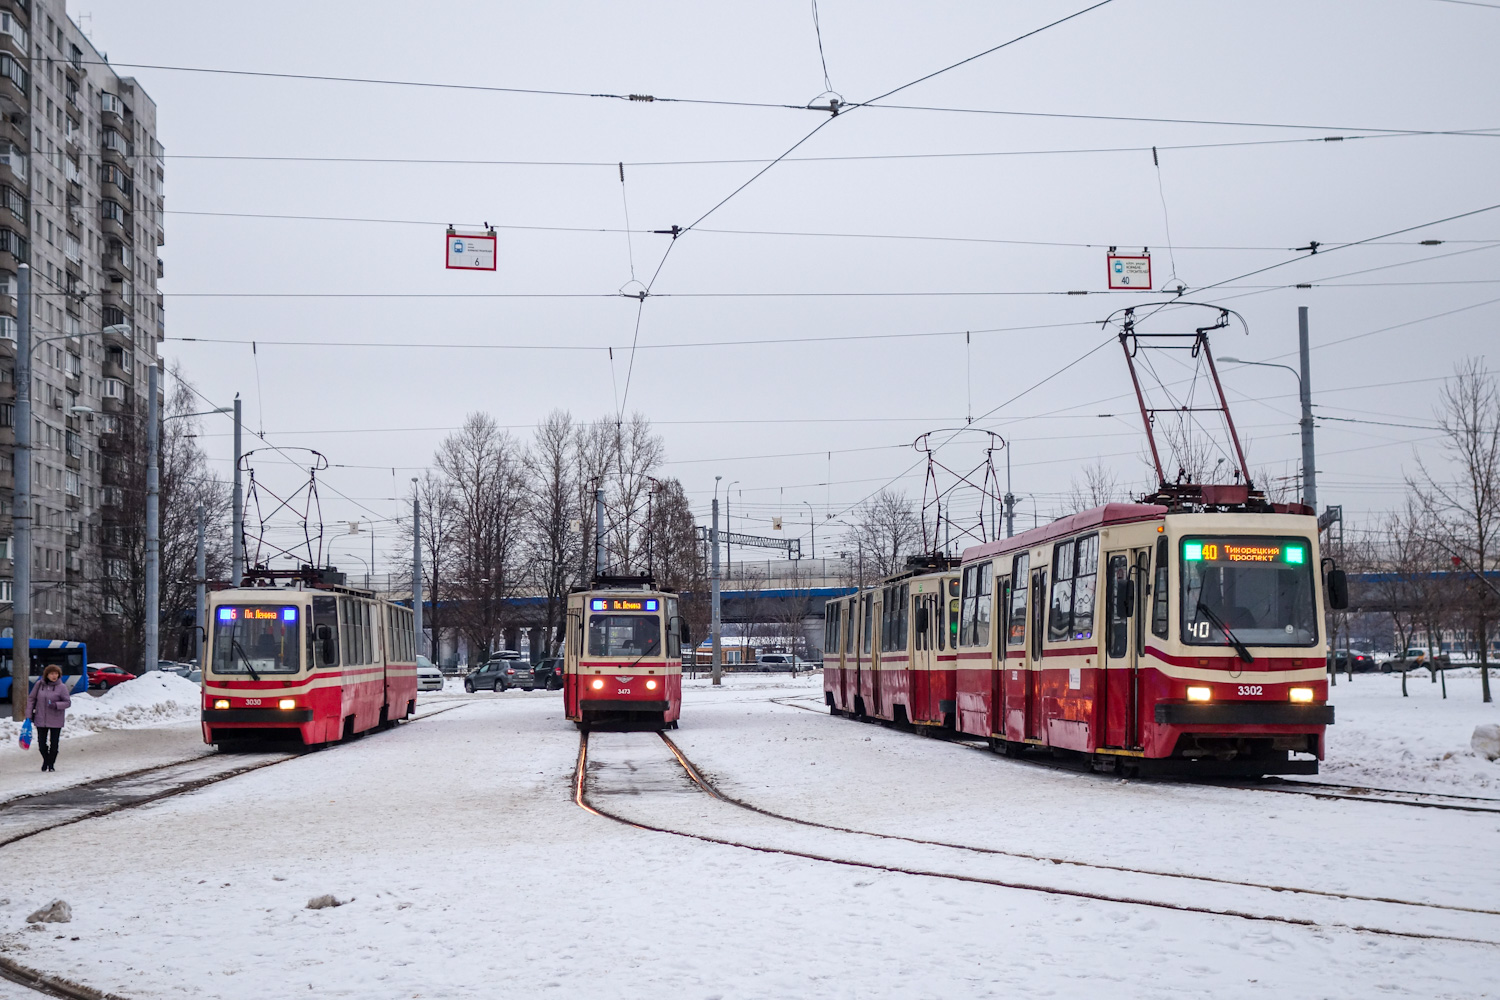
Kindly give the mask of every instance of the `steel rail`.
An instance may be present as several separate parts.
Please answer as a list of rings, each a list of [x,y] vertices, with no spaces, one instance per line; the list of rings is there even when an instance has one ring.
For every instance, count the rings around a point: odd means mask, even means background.
[[[1180,777],[1153,779],[1195,786],[1306,795],[1313,798],[1500,815],[1500,798],[1456,795],[1438,792],[1390,789],[1305,781],[1275,777],[1267,778],[1265,784],[1251,784],[1230,779]],[[943,731],[921,734],[992,755],[995,748],[979,742],[983,737],[961,734],[949,735]],[[1019,757],[1005,759],[1014,762],[1082,774],[1092,773],[1059,761]],[[795,702],[806,699],[802,696],[769,699],[772,703],[824,715],[830,714],[821,706],[817,708]],[[920,728],[910,723],[903,725],[882,719],[866,717],[865,721],[916,735]],[[1447,802],[1417,801],[1424,797],[1431,797],[1496,803],[1496,808]],[[1392,795],[1413,796],[1409,799],[1381,797]],[[1346,789],[1343,794],[1320,789]],[[852,716],[844,715],[851,721],[862,721]],[[1116,776],[1107,775],[1112,781]]]
[[[124,811],[206,787],[253,771],[298,759],[328,747],[320,747],[313,750],[291,753],[279,758],[225,771],[166,789],[158,793],[125,802],[117,803],[0,841],[0,848],[51,831],[91,819]],[[127,1000],[117,994],[103,991],[25,966],[0,954],[0,979],[25,987],[43,995],[64,1000]],[[134,770],[57,790],[72,791],[87,787],[105,787],[109,784],[150,773],[178,768],[197,763],[213,754],[203,754],[189,759]],[[436,709],[404,721],[414,723],[464,707],[465,703]],[[0,802],[0,809],[40,797],[49,793],[32,793]]]
[[[1500,941],[1431,933],[1403,931],[1335,922],[1322,923],[1310,919],[1194,905],[1023,882],[990,878],[843,858],[790,848],[759,845],[642,822],[619,815],[590,802],[587,793],[588,733],[580,733],[579,749],[572,786],[574,802],[589,813],[635,829],[761,853],[862,869],[1097,901],[1326,930],[1335,929],[1402,939],[1449,941],[1500,948]],[[698,782],[693,776],[697,768],[685,767],[691,781]],[[673,756],[681,759],[679,749]]]

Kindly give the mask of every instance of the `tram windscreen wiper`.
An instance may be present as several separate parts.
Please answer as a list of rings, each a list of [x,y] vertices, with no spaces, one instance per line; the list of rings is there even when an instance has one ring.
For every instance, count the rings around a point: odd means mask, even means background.
[[[243,649],[237,638],[230,636],[231,648],[239,657],[253,681],[259,682],[261,679],[251,664],[248,656]]]
[[[1206,618],[1209,622],[1217,627],[1234,646],[1241,660],[1246,663],[1252,663],[1254,659],[1248,648],[1216,613],[1200,599],[1197,605],[1197,615]]]

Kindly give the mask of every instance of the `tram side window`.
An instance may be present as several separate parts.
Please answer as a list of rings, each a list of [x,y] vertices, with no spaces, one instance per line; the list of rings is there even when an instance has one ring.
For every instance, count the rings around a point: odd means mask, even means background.
[[[987,562],[979,566],[974,643],[979,646],[988,646],[990,640],[993,599],[993,563]]]
[[[1059,543],[1054,550],[1053,578],[1048,633],[1049,641],[1092,638],[1094,625],[1094,599],[1097,585],[1098,535],[1090,535],[1082,538]]]
[[[339,661],[339,633],[337,609],[337,599],[330,597],[314,597],[312,603],[312,627],[309,631],[309,641],[316,659],[310,658],[310,662],[315,662],[318,667],[337,666]],[[325,630],[332,641],[332,659],[324,659],[324,645],[317,636]]]
[[[1128,647],[1130,618],[1120,615],[1118,595],[1130,576],[1128,557],[1122,553],[1109,556],[1108,565],[1108,579],[1107,602],[1108,626],[1106,634],[1106,653],[1111,658],[1125,657]]]
[[[869,654],[871,650],[871,633],[873,613],[873,594],[865,594],[863,598],[863,626],[862,649],[863,654]]]
[[[1026,630],[1026,611],[1029,582],[1029,553],[1023,553],[1014,557],[1007,641],[1008,646],[1024,646]]]
[[[827,653],[836,652],[838,643],[837,626],[838,621],[837,610],[837,605],[830,603],[825,606],[825,617],[823,651]]]
[[[976,616],[977,588],[977,566],[969,566],[964,569],[962,576],[961,612],[959,634],[959,643],[963,646],[970,646],[974,644],[974,627]]]
[[[902,652],[908,648],[909,636],[909,585],[903,585],[893,589],[897,592],[896,611],[896,628],[897,632],[895,649]]]
[[[1165,638],[1168,633],[1168,599],[1169,585],[1168,564],[1168,545],[1165,537],[1159,537],[1155,557],[1156,562],[1152,594],[1152,615],[1151,630],[1154,635]]]
[[[851,599],[843,605],[845,612],[846,625],[844,637],[844,653],[853,654],[855,650],[855,637],[858,631],[858,622],[856,618],[858,604],[856,599]]]

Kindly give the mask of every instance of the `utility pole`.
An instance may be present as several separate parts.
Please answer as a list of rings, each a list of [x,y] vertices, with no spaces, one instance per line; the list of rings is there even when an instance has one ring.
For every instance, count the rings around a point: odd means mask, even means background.
[[[204,666],[202,659],[202,652],[205,628],[206,588],[205,507],[200,504],[197,508],[197,541],[195,563],[195,604],[196,608],[195,623],[195,657],[201,670]]]
[[[423,619],[423,604],[420,499],[414,495],[413,502],[413,538],[412,583],[415,641],[416,652],[422,655],[425,641]]]
[[[233,401],[233,492],[231,553],[232,551],[231,584],[236,588],[242,584],[245,558],[244,547],[244,519],[241,471],[242,441],[242,405],[238,392]]]
[[[604,490],[596,487],[595,494],[595,563],[594,572],[596,577],[604,573],[606,566],[606,554],[604,536]]]
[[[11,699],[13,721],[24,720],[27,696],[29,692],[31,620],[32,519],[31,506],[32,440],[31,390],[30,266],[22,262],[18,267],[17,288],[17,345],[15,370],[13,531],[14,541],[13,564],[13,647]]]
[[[1007,440],[1006,445],[1007,485],[1004,499],[1006,527],[1006,537],[1014,537],[1014,516],[1016,500],[1011,491],[1011,469],[1010,444]]]
[[[1313,508],[1313,513],[1317,513],[1316,478],[1314,443],[1314,429],[1311,399],[1308,307],[1302,306],[1298,308],[1299,334],[1301,417],[1300,421],[1303,470],[1303,502]]]
[[[721,648],[721,590],[719,548],[719,502],[716,496],[713,501],[710,537],[711,557],[710,561],[711,589],[711,622],[710,626],[712,647],[711,662],[712,685],[721,685],[722,675]]]
[[[148,368],[147,437],[148,454],[147,463],[146,527],[144,596],[145,606],[143,672],[155,669],[159,659],[160,585],[159,462],[160,440],[160,410],[158,401],[160,362],[155,360]]]

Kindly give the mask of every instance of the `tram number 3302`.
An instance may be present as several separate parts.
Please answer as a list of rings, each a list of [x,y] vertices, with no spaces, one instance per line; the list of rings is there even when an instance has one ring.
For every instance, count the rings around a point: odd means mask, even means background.
[[[1265,693],[1262,685],[1239,685],[1237,690],[1240,696],[1261,696]]]

